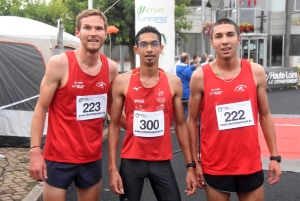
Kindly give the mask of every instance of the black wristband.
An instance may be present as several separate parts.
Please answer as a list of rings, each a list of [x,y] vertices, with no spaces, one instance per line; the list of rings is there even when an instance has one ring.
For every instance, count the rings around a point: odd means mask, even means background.
[[[34,148],[35,148],[39,147],[41,150],[41,146],[34,146],[30,147],[30,150]]]

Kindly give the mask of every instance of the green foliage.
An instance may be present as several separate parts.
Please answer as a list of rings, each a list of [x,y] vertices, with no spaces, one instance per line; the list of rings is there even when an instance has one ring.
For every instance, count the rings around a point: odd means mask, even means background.
[[[44,0],[0,0],[0,15],[11,15],[29,18],[46,23],[53,26],[57,26],[57,20],[61,18],[66,32],[75,35],[75,27],[76,17],[80,12],[88,7],[88,0],[52,0],[48,3]],[[115,25],[120,31],[116,34],[111,34],[112,46],[121,45],[125,45],[129,46],[131,61],[133,65],[134,59],[133,47],[135,43],[135,0],[121,0],[116,4],[116,0],[94,0],[93,8],[98,8],[103,12],[115,3],[115,5],[105,13],[108,19],[108,25]],[[175,0],[175,24],[176,40],[186,39],[180,30],[190,30],[192,27],[192,21],[188,20],[187,15],[191,12],[185,9],[186,7],[191,5],[191,1],[196,4],[200,1],[190,0]],[[109,40],[106,40],[105,44],[109,44]]]
[[[45,0],[14,0],[10,1],[4,0],[0,0],[0,14],[2,15],[23,17],[36,20],[53,26],[57,26],[57,20],[60,19],[63,14],[66,13],[67,9],[62,0],[52,0],[47,4]]]

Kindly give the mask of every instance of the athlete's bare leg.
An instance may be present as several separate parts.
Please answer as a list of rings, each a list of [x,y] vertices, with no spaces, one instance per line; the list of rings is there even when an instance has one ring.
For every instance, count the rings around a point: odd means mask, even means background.
[[[239,193],[237,194],[239,198],[240,201],[263,201],[264,199],[264,185],[261,185],[260,187],[250,192],[246,193]]]
[[[82,189],[77,188],[78,201],[98,201],[100,196],[101,186],[102,184],[102,180],[100,181],[94,185],[88,188]]]
[[[66,190],[59,188],[54,187],[50,185],[45,182],[43,184],[43,201],[54,201],[52,200],[59,201],[65,201],[66,197]]]
[[[229,201],[230,195],[230,193],[221,192],[216,190],[212,188],[207,185],[206,184],[205,188],[207,199],[207,201]]]

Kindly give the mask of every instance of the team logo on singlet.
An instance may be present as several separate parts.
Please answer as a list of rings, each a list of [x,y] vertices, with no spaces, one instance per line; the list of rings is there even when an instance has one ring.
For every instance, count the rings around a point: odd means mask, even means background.
[[[98,87],[103,89],[106,85],[104,82],[99,82],[95,85]]]
[[[241,92],[246,91],[244,90],[248,87],[244,85],[237,85],[239,86],[235,87],[234,91],[238,91]]]
[[[135,89],[133,90],[137,91],[142,87],[134,87],[131,89]]]
[[[159,95],[157,96],[164,96],[162,95],[166,92],[163,92],[160,88],[157,94]]]
[[[72,84],[72,88],[76,88],[83,89],[85,86],[83,82],[78,81],[74,81],[73,86]]]
[[[135,106],[135,110],[140,111],[144,111],[143,106],[141,105],[137,105],[139,106]]]
[[[157,109],[155,110],[159,111],[163,111],[165,107],[165,104],[161,104],[155,108]]]
[[[161,104],[166,102],[166,101],[165,97],[161,98],[163,97],[159,97],[155,99],[157,100],[157,102]]]
[[[223,91],[219,88],[213,88],[211,89],[209,94],[212,95],[221,95]]]
[[[134,99],[134,103],[144,103],[146,101],[143,99]]]

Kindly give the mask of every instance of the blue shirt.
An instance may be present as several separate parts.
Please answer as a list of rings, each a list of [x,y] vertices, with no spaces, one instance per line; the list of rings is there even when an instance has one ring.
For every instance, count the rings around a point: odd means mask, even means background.
[[[183,88],[183,92],[182,99],[189,99],[190,94],[190,90],[189,85],[192,74],[195,69],[195,66],[193,65],[189,65],[182,62],[180,62],[176,67],[176,74],[181,80]]]

